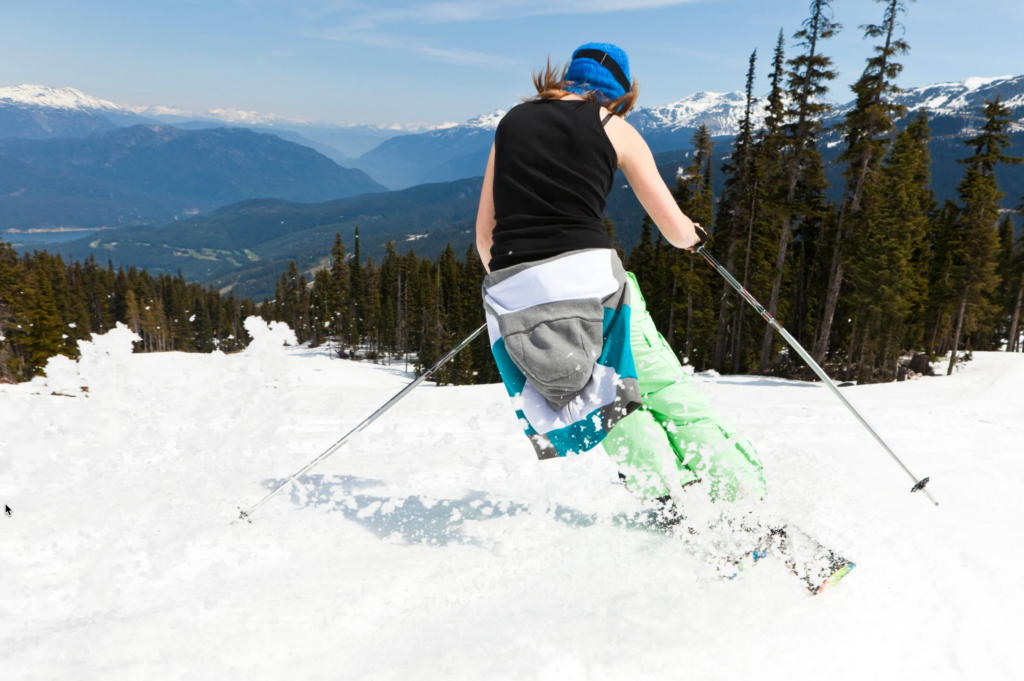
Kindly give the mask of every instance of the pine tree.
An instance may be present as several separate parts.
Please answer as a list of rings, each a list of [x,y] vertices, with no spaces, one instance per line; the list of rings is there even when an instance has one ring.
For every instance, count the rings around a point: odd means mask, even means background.
[[[662,256],[667,264],[667,277],[672,282],[667,304],[669,315],[666,337],[671,347],[677,348],[676,339],[679,334],[679,320],[675,314],[685,306],[685,320],[682,324],[683,335],[682,352],[684,357],[696,366],[703,368],[712,362],[714,301],[711,292],[711,271],[705,268],[697,268],[694,253],[680,251],[667,244]],[[712,156],[713,142],[706,126],[701,124],[691,140],[694,148],[693,160],[677,179],[676,194],[677,203],[682,211],[709,233],[715,234],[714,217],[714,197],[712,185]]]
[[[927,353],[934,359],[937,354],[944,354],[948,348],[948,337],[951,333],[951,302],[955,295],[953,288],[953,246],[959,238],[959,208],[954,201],[948,199],[932,218],[928,241],[930,246],[928,262],[928,298],[926,308],[926,320],[934,320],[927,344]]]
[[[0,240],[0,382],[9,382],[21,377],[22,371],[20,363],[11,348],[24,336],[28,321],[23,314],[31,292],[26,293],[28,282],[26,273],[13,248],[8,244]]]
[[[349,272],[350,291],[349,298],[349,317],[351,321],[351,329],[349,341],[353,346],[358,347],[361,343],[364,330],[362,317],[364,313],[363,307],[365,292],[358,226],[356,226],[354,237],[354,250]]]
[[[448,343],[443,324],[443,316],[439,275],[441,269],[426,259],[422,259],[418,269],[418,286],[420,293],[420,342],[416,370],[418,376],[440,359],[443,353],[442,348]]]
[[[128,290],[126,297],[126,322],[128,327],[135,333],[139,333],[141,326],[141,316],[140,307],[134,291]]]
[[[1009,345],[1011,317],[1017,286],[1015,271],[1016,243],[1012,213],[1007,211],[1002,216],[998,224],[997,233],[999,248],[996,273],[1000,280],[993,301],[997,310],[995,328],[996,333],[993,340],[992,349],[1000,349],[1005,341]]]
[[[361,274],[362,284],[362,315],[361,319],[362,331],[368,355],[377,363],[380,352],[380,327],[381,307],[379,270],[374,264],[372,258],[368,258],[366,265]]]
[[[481,300],[481,291],[486,272],[474,245],[470,245],[465,255],[466,265],[464,283],[466,310],[463,330],[459,335],[464,338],[485,323],[485,315]],[[502,381],[492,354],[488,335],[484,332],[467,348],[472,356],[473,383],[493,383]]]
[[[874,0],[886,4],[882,25],[864,25],[865,38],[884,38],[884,43],[874,48],[876,54],[867,60],[867,67],[852,89],[856,96],[855,107],[847,114],[843,127],[845,150],[840,159],[846,162],[845,185],[834,243],[828,288],[819,330],[811,355],[819,364],[823,362],[829,347],[833,320],[844,275],[844,245],[853,235],[856,230],[865,228],[864,220],[858,218],[863,196],[886,153],[890,134],[895,127],[895,119],[905,116],[905,107],[892,101],[892,96],[901,91],[892,83],[902,70],[902,65],[893,58],[908,53],[909,45],[894,33],[903,26],[898,20],[900,14],[906,12],[905,0]]]
[[[1008,271],[1008,276],[1011,283],[1009,290],[1011,294],[1011,307],[1007,351],[1011,352],[1024,350],[1019,333],[1019,326],[1024,298],[1024,236],[1016,244]],[[1024,202],[1023,200],[1016,210],[1018,214],[1024,213]],[[1014,285],[1017,291],[1013,294]]]
[[[381,346],[385,353],[389,352],[393,355],[398,352],[398,327],[401,267],[401,260],[397,253],[394,242],[390,239],[385,245],[385,256],[380,267],[380,294],[381,306],[380,329]]]
[[[891,153],[878,173],[877,186],[864,194],[864,204],[861,212],[865,228],[854,234],[848,244],[851,260],[859,265],[848,269],[852,291],[849,296],[859,338],[851,338],[851,342],[859,342],[859,382],[894,380],[896,376],[898,360],[904,345],[913,310],[925,298],[927,286],[924,258],[934,198],[930,189],[930,158],[928,147],[930,132],[926,116],[922,113],[896,139]],[[851,361],[854,348],[848,346],[847,355]]]
[[[957,316],[947,374],[951,374],[956,361],[968,305],[976,306],[982,313],[968,318],[969,326],[983,315],[989,303],[987,297],[999,283],[996,271],[998,249],[996,226],[999,218],[1000,202],[1005,195],[999,191],[995,175],[995,168],[1001,164],[1020,164],[1024,159],[1003,154],[1003,150],[1011,144],[1007,128],[1012,122],[1008,109],[997,94],[996,100],[985,102],[984,114],[986,121],[979,135],[964,142],[975,149],[974,155],[958,161],[966,166],[966,172],[958,188],[958,195],[962,204],[959,219],[959,241],[955,244],[953,274],[959,298]]]
[[[616,231],[614,222],[608,215],[604,215],[603,221],[608,237],[612,240],[613,248],[616,252],[621,260],[625,263],[625,256],[621,245],[616,238]]]
[[[757,53],[755,49],[750,55],[745,88],[745,108],[739,131],[735,139],[732,157],[722,168],[723,173],[729,176],[725,184],[715,238],[719,249],[724,248],[726,253],[726,269],[731,272],[735,271],[736,258],[741,245],[748,241],[744,236],[752,226],[753,212],[752,206],[754,137],[753,110],[757,101],[753,93]],[[729,310],[737,296],[727,281],[723,281],[720,295],[715,347],[712,365],[716,371],[723,372],[728,346]]]
[[[653,267],[655,256],[655,250],[653,234],[653,220],[646,214],[642,223],[639,243],[630,253],[627,258],[627,269],[633,273],[645,295],[652,288],[654,281]]]
[[[331,268],[323,268],[315,271],[313,284],[310,294],[310,347],[319,347],[325,340],[332,326],[335,304],[333,297],[334,291],[334,285]]]
[[[775,264],[775,270],[767,309],[770,314],[777,315],[787,258],[787,252],[795,221],[817,217],[825,187],[821,156],[815,145],[821,131],[821,117],[832,108],[824,99],[828,91],[828,83],[838,74],[831,69],[832,60],[821,53],[821,43],[837,34],[842,26],[832,20],[831,0],[812,0],[810,7],[811,16],[803,23],[803,28],[794,35],[805,51],[787,63],[790,68],[787,78],[790,104],[784,129],[786,144],[783,158],[784,178],[778,195],[781,199],[781,226]],[[765,329],[758,372],[764,373],[768,370],[773,346],[773,329],[769,324]]]
[[[297,293],[295,323],[297,338],[301,344],[310,340],[311,335],[310,326],[310,315],[311,301],[309,283],[304,275],[300,275],[297,284]]]
[[[63,348],[63,330],[53,290],[48,278],[41,268],[37,268],[35,274],[35,296],[27,315],[28,327],[23,343],[27,351],[26,362],[27,374],[31,376],[41,371],[49,358],[59,353]]]
[[[343,355],[345,346],[351,343],[353,334],[350,295],[350,277],[349,268],[346,261],[346,250],[340,232],[335,234],[335,241],[331,251],[331,275],[332,291],[331,296],[333,303],[331,311],[332,330],[338,338],[339,350],[339,355]]]
[[[786,66],[784,33],[780,29],[773,55],[769,94],[766,99],[766,115],[763,129],[756,135],[751,154],[750,178],[748,185],[750,207],[746,227],[741,285],[762,300],[770,290],[771,252],[777,240],[777,208],[771,199],[779,182],[784,141],[783,128],[786,114],[785,73]],[[753,361],[753,344],[757,342],[754,334],[744,328],[747,305],[740,305],[736,316],[733,334],[733,373],[739,373]]]

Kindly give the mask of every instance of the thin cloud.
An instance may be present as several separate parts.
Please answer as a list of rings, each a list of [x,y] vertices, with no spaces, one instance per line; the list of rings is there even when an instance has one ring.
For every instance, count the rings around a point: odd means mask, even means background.
[[[289,5],[293,11],[321,25],[336,21],[335,25],[310,32],[305,35],[339,41],[354,42],[407,52],[428,60],[455,64],[502,68],[522,64],[519,60],[468,50],[435,47],[405,33],[418,26],[466,22],[516,19],[548,15],[595,14],[632,10],[648,9],[715,0],[428,0],[424,1],[378,0],[293,0]],[[276,2],[280,0],[242,0],[249,3]]]
[[[432,24],[524,18],[547,15],[600,14],[620,11],[649,9],[701,2],[711,2],[715,0],[425,0],[381,0],[375,1],[355,0],[238,0],[241,4],[251,6],[263,4],[285,5],[307,20],[342,19],[342,27],[352,30],[363,30],[404,23],[419,24]]]
[[[412,3],[408,9],[430,23],[441,23],[481,20],[520,18],[544,15],[571,14],[597,14],[628,10],[650,9],[703,1],[699,0],[447,0],[449,1]]]
[[[501,68],[518,65],[520,61],[500,56],[468,50],[439,48],[420,41],[411,40],[406,36],[388,33],[363,30],[353,30],[346,28],[336,28],[309,36],[334,40],[356,42],[382,48],[409,52],[427,60],[462,65],[493,67]]]

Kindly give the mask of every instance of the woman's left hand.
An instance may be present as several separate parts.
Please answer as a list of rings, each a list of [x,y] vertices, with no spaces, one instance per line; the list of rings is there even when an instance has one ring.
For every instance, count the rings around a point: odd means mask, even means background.
[[[697,242],[684,249],[691,252],[695,252],[695,250],[704,244],[709,240],[709,235],[699,224],[694,222],[693,225],[695,234],[697,238]]]

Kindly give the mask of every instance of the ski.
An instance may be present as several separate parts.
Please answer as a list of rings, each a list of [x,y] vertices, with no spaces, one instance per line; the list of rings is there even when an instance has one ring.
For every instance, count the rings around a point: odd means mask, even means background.
[[[751,569],[769,556],[774,556],[783,562],[792,574],[799,578],[812,595],[817,595],[834,586],[855,568],[856,564],[827,548],[798,528],[789,524],[776,528],[764,528],[758,520],[746,519],[739,521],[721,518],[712,521],[706,529],[698,530],[690,526],[685,517],[677,512],[666,500],[660,509],[654,512],[653,526],[668,535],[680,538],[689,546],[695,556],[714,567],[720,579],[731,580]],[[726,527],[728,539],[702,539]],[[738,551],[735,545],[744,543],[748,546]]]

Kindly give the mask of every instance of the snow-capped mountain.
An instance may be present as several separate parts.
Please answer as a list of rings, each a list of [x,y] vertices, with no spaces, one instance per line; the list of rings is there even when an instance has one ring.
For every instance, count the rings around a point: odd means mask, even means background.
[[[159,122],[192,129],[224,126],[241,127],[276,134],[288,140],[313,148],[343,165],[361,168],[392,190],[424,182],[447,181],[480,174],[493,133],[506,111],[499,109],[458,124],[343,125],[289,118],[275,114],[224,108],[196,112],[165,105],[127,106],[92,97],[75,89],[24,85],[0,89],[0,137],[81,137],[140,122]],[[638,129],[655,152],[686,150],[697,127],[706,124],[713,137],[730,137],[737,134],[745,106],[744,93],[700,91],[666,105],[636,108],[627,119]],[[936,137],[960,138],[972,133],[984,102],[1000,93],[1018,121],[1024,124],[1024,76],[991,78],[969,78],[961,82],[943,83],[908,89],[897,97],[911,112],[927,108],[935,122],[933,132]],[[837,106],[825,122],[827,127],[835,126],[852,106],[851,102]],[[764,123],[763,97],[754,110],[755,126]],[[826,133],[830,145],[839,144],[838,133]]]
[[[705,124],[713,137],[731,135],[737,133],[745,110],[745,94],[739,91],[726,93],[701,91],[683,98],[673,103],[651,108],[639,107],[629,114],[629,121],[641,134],[656,132],[673,132],[682,129],[695,129]],[[755,125],[759,126],[764,120],[764,104],[760,102],[755,106],[754,115]]]
[[[35,139],[42,139],[58,137],[82,137],[127,125],[156,122],[111,102],[93,97],[72,88],[54,88],[38,85],[25,84],[20,86],[0,87],[0,137],[17,137]]]
[[[489,113],[472,118],[462,125],[467,128],[486,129],[496,129],[498,125],[507,112],[501,109],[497,109]],[[453,128],[460,126],[449,125],[445,125],[444,128]]]
[[[907,89],[900,93],[894,99],[908,108],[908,113],[926,109],[932,116],[972,114],[979,115],[986,100],[992,100],[998,95],[1002,96],[1003,103],[1010,108],[1013,116],[1018,121],[1024,120],[1024,76],[1002,76],[993,78],[972,77],[959,82],[941,83]],[[836,108],[835,115],[842,116],[853,107],[853,101]]]
[[[111,102],[93,97],[73,88],[55,88],[39,85],[25,84],[18,86],[0,87],[0,104],[11,106],[40,107],[60,109],[123,113],[125,109]]]
[[[187,120],[214,120],[220,122],[235,124],[272,126],[277,125],[306,125],[310,122],[299,119],[290,119],[279,115],[233,109],[213,109],[203,112],[194,112],[171,106],[158,105],[146,106],[125,105],[125,107],[140,115],[147,116],[165,122],[172,123]]]
[[[392,189],[400,189],[423,183],[443,182],[482,175],[493,139],[494,131],[507,111],[499,109],[473,118],[461,124],[448,126],[421,133],[397,136],[383,142],[354,161],[352,165],[363,170],[377,181]]]
[[[247,127],[258,131],[278,134],[286,139],[315,149],[344,165],[391,137],[453,127],[455,123],[432,125],[422,122],[379,125],[357,124],[340,124],[286,117],[275,114],[229,108],[217,108],[199,112],[184,110],[173,106],[156,105],[152,106],[127,106],[132,112],[169,124],[194,128],[227,125],[234,127]],[[293,134],[283,134],[282,130]]]
[[[338,124],[290,118],[275,114],[228,108],[219,108],[198,112],[167,105],[132,105],[120,104],[90,96],[74,88],[56,88],[39,85],[27,84],[0,88],[0,138],[19,137],[23,138],[82,137],[128,125],[162,123],[193,129],[225,126],[250,128],[258,131],[275,133],[289,140],[315,149],[340,162],[361,155],[390,137],[455,126],[452,122],[434,126],[422,122],[384,125]]]

